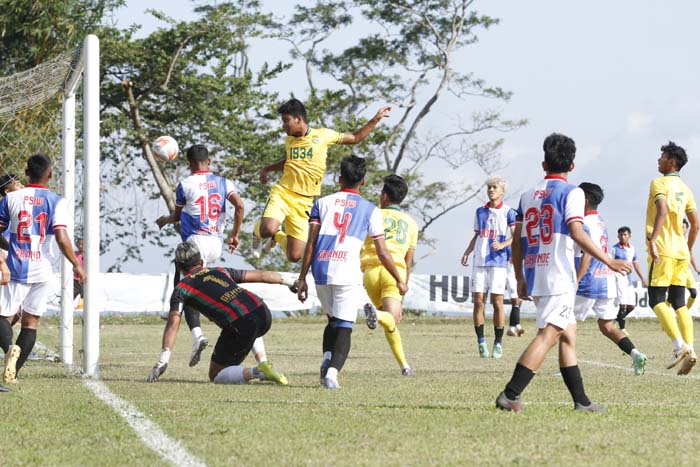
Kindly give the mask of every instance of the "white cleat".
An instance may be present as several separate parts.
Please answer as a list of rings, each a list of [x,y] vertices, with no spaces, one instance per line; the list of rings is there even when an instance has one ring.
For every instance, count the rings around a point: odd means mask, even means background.
[[[205,336],[200,336],[194,343],[189,364],[190,368],[198,364],[200,360],[202,352],[205,350],[208,345],[208,340]]]

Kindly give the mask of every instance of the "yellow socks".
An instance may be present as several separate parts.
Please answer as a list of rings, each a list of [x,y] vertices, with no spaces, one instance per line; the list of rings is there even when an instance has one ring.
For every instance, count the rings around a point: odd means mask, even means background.
[[[683,307],[676,310],[676,314],[678,318],[678,323],[682,337],[685,342],[692,347],[693,345],[693,324],[692,317],[689,311],[689,307]]]
[[[660,322],[662,328],[672,340],[681,338],[681,333],[677,322],[676,321],[676,314],[674,313],[666,302],[662,302],[653,307],[653,310]],[[684,308],[687,313],[687,308]],[[692,321],[691,323],[691,329],[692,327]]]
[[[689,297],[687,301],[687,309],[690,310],[694,304],[695,298],[691,297]]]
[[[378,311],[378,321],[384,330],[385,336],[392,352],[398,364],[403,368],[407,368],[408,366],[404,353],[401,337],[392,314],[384,311]]]
[[[284,232],[283,230],[279,230],[274,236],[274,240],[278,243],[284,252],[288,251],[287,250],[287,236]]]
[[[260,229],[261,224],[261,220],[259,219],[255,222],[254,226],[253,233],[255,237],[261,238]]]

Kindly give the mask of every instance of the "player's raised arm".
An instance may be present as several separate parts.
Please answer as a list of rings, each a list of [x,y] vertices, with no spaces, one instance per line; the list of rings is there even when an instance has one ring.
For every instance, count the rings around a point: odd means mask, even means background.
[[[158,226],[160,230],[166,225],[175,223],[179,221],[183,207],[184,206],[176,205],[174,210],[170,214],[166,216],[161,216],[155,221]]]
[[[380,108],[373,118],[371,119],[364,125],[353,133],[344,133],[340,144],[351,145],[357,144],[366,139],[371,132],[376,126],[380,120],[390,115],[391,108],[390,106],[386,106]]]
[[[268,174],[271,172],[276,172],[284,170],[284,166],[286,161],[286,157],[278,161],[262,168],[260,172],[260,182],[264,184],[268,183]]]

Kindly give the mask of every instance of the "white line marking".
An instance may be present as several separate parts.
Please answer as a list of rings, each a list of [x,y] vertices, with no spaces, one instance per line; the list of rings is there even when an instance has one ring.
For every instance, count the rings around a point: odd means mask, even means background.
[[[673,373],[662,372],[650,370],[646,369],[644,375],[650,375],[674,378],[674,379],[681,378],[696,379],[700,378],[697,374],[681,375],[677,375],[676,373],[678,366],[668,371]],[[579,362],[594,366],[609,368],[619,369],[629,371],[634,371],[630,366],[625,366],[595,361],[585,360],[579,359]]]
[[[207,465],[203,461],[193,456],[176,440],[170,437],[165,433],[154,423],[134,407],[110,391],[106,385],[100,381],[86,379],[84,383],[95,395],[99,399],[112,408],[129,424],[146,446],[156,452],[162,458],[173,466],[199,467]]]

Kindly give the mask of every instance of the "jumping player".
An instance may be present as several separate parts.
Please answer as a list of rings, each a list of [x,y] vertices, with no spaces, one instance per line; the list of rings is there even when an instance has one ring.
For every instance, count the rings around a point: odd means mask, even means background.
[[[7,229],[11,231],[8,260],[11,277],[9,285],[0,288],[0,346],[6,353],[6,363],[3,377],[6,384],[14,382],[17,374],[24,364],[35,344],[38,324],[46,310],[52,272],[52,264],[57,257],[56,246],[72,265],[81,282],[85,280],[86,274],[73,252],[71,240],[66,230],[69,222],[65,199],[48,189],[48,183],[52,175],[52,163],[46,155],[39,154],[28,157],[26,172],[29,183],[26,187],[7,194],[0,203],[0,235]],[[22,308],[21,329],[14,346],[12,344],[12,329],[9,320]]]
[[[367,324],[370,329],[375,329],[378,323],[382,326],[387,342],[404,376],[412,376],[413,372],[406,359],[398,326],[402,317],[402,297],[396,286],[396,282],[387,269],[382,265],[371,237],[367,237],[361,251],[360,259],[364,286],[372,302],[365,305],[365,313],[367,317]],[[408,284],[414,254],[417,244],[418,228],[414,220],[406,213],[401,211],[400,205],[408,191],[408,185],[402,177],[392,174],[384,178],[384,184],[380,197],[380,205],[384,228],[385,242],[395,264],[401,273],[404,282]]]
[[[637,300],[632,281],[631,275],[626,275],[616,274],[617,301],[619,308],[616,320],[618,324],[618,328],[628,336],[625,326],[625,319],[635,308]],[[626,226],[618,228],[618,238],[619,242],[613,245],[612,252],[613,258],[631,262],[635,271],[640,279],[643,287],[647,288],[647,283],[641,271],[637,257],[635,247],[630,243],[631,235],[631,229]]]
[[[366,163],[364,159],[356,156],[347,156],[340,162],[340,192],[318,199],[313,205],[309,221],[309,233],[298,282],[298,299],[303,302],[308,298],[308,286],[305,279],[310,267],[316,284],[317,294],[328,320],[323,337],[323,359],[321,367],[321,379],[326,389],[339,389],[338,374],[349,354],[352,330],[363,295],[362,288],[362,274],[360,266],[360,250],[368,234],[373,240],[379,260],[395,280],[399,293],[402,297],[408,290],[401,273],[395,264],[384,240],[384,231],[381,213],[377,207],[359,194],[359,187],[365,183]]]
[[[206,268],[196,245],[185,241],[176,247],[175,260],[176,267],[184,276],[174,289],[170,301],[170,311],[167,324],[163,334],[161,356],[148,375],[147,382],[156,382],[166,370],[171,352],[174,348],[183,306],[189,306],[205,315],[222,330],[211,357],[209,379],[216,384],[232,384],[245,383],[253,379],[269,380],[284,385],[288,384],[286,377],[274,371],[271,364],[266,361],[251,369],[241,365],[253,346],[254,341],[268,332],[271,325],[271,313],[261,298],[237,284],[248,282],[282,283],[282,278],[278,273],[263,271],[247,271],[220,267]]]
[[[639,376],[644,373],[647,357],[636,349],[630,338],[612,324],[617,315],[615,300],[617,293],[615,282],[615,273],[597,259],[593,259],[577,247],[575,259],[577,270],[577,281],[578,285],[574,308],[576,319],[583,322],[591,311],[595,313],[599,329],[603,335],[607,337],[619,347],[622,351],[631,356],[635,374]],[[595,245],[605,253],[608,253],[608,234],[605,222],[597,210],[604,197],[604,193],[600,186],[592,183],[584,182],[579,185],[585,196],[585,206],[584,229]]]
[[[283,171],[281,179],[272,187],[260,222],[255,225],[252,253],[254,257],[260,257],[261,239],[273,237],[286,253],[289,262],[297,262],[302,258],[308,234],[308,220],[314,197],[320,195],[322,180],[325,174],[328,147],[335,144],[354,145],[364,140],[381,120],[389,115],[391,107],[381,107],[373,118],[354,133],[341,133],[325,128],[311,128],[308,123],[306,110],[302,102],[296,99],[291,99],[278,108],[284,130],[287,135],[285,142],[285,158],[263,168],[260,173],[260,183],[267,183],[269,172]],[[280,229],[284,223],[284,232]]]
[[[499,177],[490,177],[486,182],[489,201],[486,205],[477,209],[474,218],[474,234],[461,259],[461,264],[467,267],[469,255],[474,251],[474,261],[472,270],[471,287],[474,302],[473,319],[480,357],[485,358],[490,357],[484,334],[485,308],[485,297],[490,292],[493,309],[494,343],[492,352],[493,358],[502,358],[502,338],[504,333],[505,319],[503,296],[505,290],[508,262],[506,249],[512,244],[516,215],[515,211],[502,202],[506,189],[506,181]]]
[[[573,312],[576,290],[576,272],[574,266],[574,243],[578,244],[582,250],[617,272],[627,272],[631,270],[629,263],[612,259],[594,244],[583,229],[584,195],[582,190],[567,182],[568,173],[574,169],[575,142],[567,136],[553,133],[544,140],[544,160],[542,167],[546,173],[544,180],[522,194],[518,210],[513,247],[513,261],[520,298],[534,300],[538,332],[519,359],[511,379],[495,401],[499,409],[520,412],[523,408],[521,395],[553,346],[559,342],[559,363],[561,375],[574,401],[574,410],[601,412],[604,408],[590,401],[585,392],[576,356],[576,322]]]

